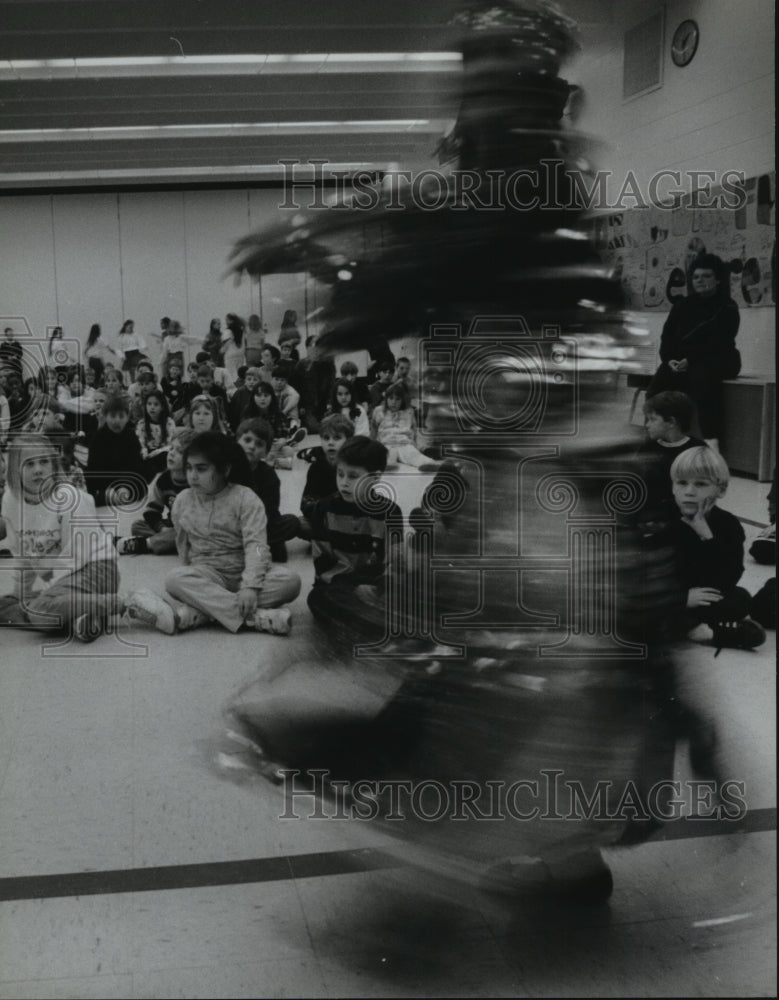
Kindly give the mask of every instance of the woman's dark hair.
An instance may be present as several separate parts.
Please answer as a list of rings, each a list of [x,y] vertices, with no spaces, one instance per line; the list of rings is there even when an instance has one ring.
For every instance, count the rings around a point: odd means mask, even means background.
[[[196,436],[184,450],[183,459],[184,466],[192,456],[197,455],[202,457],[215,466],[220,473],[231,483],[247,486],[251,478],[247,459],[242,449],[232,438],[222,433],[211,431],[206,431]]]
[[[692,294],[692,276],[695,270],[711,270],[718,283],[714,298],[727,300],[731,298],[730,291],[730,270],[723,260],[717,255],[705,252],[700,252],[690,265],[687,274],[688,294]]]
[[[153,390],[143,399],[143,416],[144,426],[147,438],[151,438],[151,422],[146,407],[150,399],[157,399],[161,404],[162,408],[160,416],[159,425],[161,429],[160,444],[163,445],[168,443],[168,430],[167,425],[170,414],[169,405],[167,399],[163,393],[157,390]]]
[[[297,326],[297,321],[298,319],[296,310],[285,310],[281,324],[281,328],[292,327]]]
[[[355,399],[355,389],[354,384],[345,378],[340,378],[335,381],[332,391],[330,406],[332,413],[342,413],[342,408],[337,399],[337,391],[339,387],[344,387],[349,391],[351,398],[348,415],[353,421],[361,414],[361,409]]]
[[[134,326],[134,320],[130,319],[126,319],[123,323],[120,329],[119,333],[122,334],[126,333],[128,326]]]
[[[261,350],[261,353],[266,350],[270,352],[274,364],[279,361],[280,357],[281,357],[279,349],[275,345],[271,344],[264,344]]]
[[[101,335],[101,328],[99,324],[96,323],[91,325],[86,344],[86,349],[91,348],[97,342]]]
[[[245,329],[245,324],[243,320],[235,314],[229,313],[226,318],[228,329],[232,334],[237,347],[241,348]]]

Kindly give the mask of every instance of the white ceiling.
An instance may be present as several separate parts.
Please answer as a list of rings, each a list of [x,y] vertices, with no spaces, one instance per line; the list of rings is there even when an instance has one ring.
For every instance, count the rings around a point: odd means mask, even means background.
[[[335,165],[363,165],[381,169],[391,163],[430,162],[439,137],[456,115],[460,83],[456,36],[448,25],[462,0],[220,0],[0,0],[0,189],[163,183],[273,180],[281,176],[281,159],[321,159]],[[559,5],[581,25],[584,46],[611,25],[614,0],[565,0]]]

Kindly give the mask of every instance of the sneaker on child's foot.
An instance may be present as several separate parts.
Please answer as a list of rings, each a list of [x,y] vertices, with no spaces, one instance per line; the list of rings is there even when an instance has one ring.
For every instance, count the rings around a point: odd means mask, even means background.
[[[84,643],[90,643],[106,632],[106,623],[105,616],[96,612],[88,612],[78,617],[74,622],[74,634],[77,639]]]
[[[304,440],[307,435],[307,431],[302,427],[297,429],[291,437],[287,440],[287,445],[292,446],[297,444]]]
[[[117,538],[116,545],[117,552],[121,555],[129,555],[148,554],[149,550],[146,538],[144,537],[131,536],[124,538]]]
[[[176,620],[174,612],[170,605],[158,595],[148,590],[139,590],[129,597],[127,603],[127,613],[130,619],[153,627],[165,634],[172,635],[176,633]]]
[[[307,447],[296,452],[298,458],[309,463],[313,463],[316,460],[315,447]]]
[[[753,649],[765,643],[766,635],[764,629],[750,618],[745,618],[740,621],[717,624],[713,628],[713,644],[718,648],[724,648]]]
[[[289,635],[291,628],[291,615],[289,609],[285,608],[277,608],[275,609],[257,609],[252,620],[248,623],[254,628],[259,631],[268,632],[277,635]]]

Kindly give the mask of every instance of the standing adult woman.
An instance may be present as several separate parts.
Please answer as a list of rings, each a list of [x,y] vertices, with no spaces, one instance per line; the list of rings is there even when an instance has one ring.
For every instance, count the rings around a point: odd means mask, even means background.
[[[63,327],[55,326],[51,331],[48,347],[48,366],[53,367],[62,381],[66,379],[71,369],[79,363],[78,357],[74,356],[73,346],[64,340]]]
[[[119,355],[111,347],[101,340],[101,326],[96,323],[91,326],[85,347],[84,355],[87,365],[95,371],[97,378],[101,379],[107,362],[118,364],[120,360]]]
[[[123,324],[119,332],[117,343],[117,351],[123,357],[122,371],[128,372],[131,380],[135,380],[135,370],[139,362],[143,359],[147,359],[147,355],[143,352],[147,351],[147,344],[142,336],[135,333],[133,320],[128,319]]]
[[[238,368],[246,364],[244,338],[245,324],[243,320],[235,314],[227,313],[226,320],[227,331],[223,337],[221,346],[224,362],[223,366],[234,383],[238,377]]]
[[[258,367],[262,364],[261,357],[261,352],[265,342],[265,337],[267,330],[264,325],[260,316],[256,314],[249,315],[244,340],[246,363],[249,367]]]
[[[220,368],[224,366],[224,360],[222,350],[222,346],[223,334],[221,328],[221,320],[218,318],[213,318],[210,322],[209,331],[203,343],[203,350],[208,353],[214,366]]]
[[[717,255],[702,253],[692,262],[688,278],[690,294],[674,303],[663,328],[660,349],[661,363],[647,390],[647,398],[667,389],[684,392],[692,398],[696,406],[701,435],[710,446],[718,450],[723,426],[723,380],[737,377],[742,363],[735,342],[740,320],[738,306],[730,297],[728,272],[724,263]]]
[[[300,361],[298,347],[301,342],[302,337],[297,327],[297,321],[298,319],[296,310],[286,310],[283,316],[278,341],[279,348],[284,342],[291,342],[293,346],[292,348],[291,359],[295,361]]]

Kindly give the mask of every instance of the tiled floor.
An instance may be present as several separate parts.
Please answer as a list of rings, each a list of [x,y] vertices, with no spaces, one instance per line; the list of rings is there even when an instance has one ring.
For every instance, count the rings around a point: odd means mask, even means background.
[[[311,659],[315,641],[302,597],[290,639],[206,629],[173,638],[137,631],[130,636],[135,648],[106,636],[90,647],[43,648],[40,636],[4,630],[0,709],[0,997],[99,997],[768,996],[776,994],[775,905],[775,637],[757,652],[724,651],[715,659],[711,647],[691,644],[685,656],[683,683],[718,721],[727,775],[745,781],[749,823],[739,832],[707,828],[683,839],[657,839],[636,848],[607,852],[617,885],[609,906],[576,908],[508,901],[404,866],[353,871],[352,859],[377,856],[343,853],[384,843],[370,830],[343,823],[281,821],[279,792],[247,771],[226,769],[224,707],[236,690],[259,670]],[[765,485],[736,479],[723,505],[754,522],[766,522]],[[160,580],[174,558],[124,557],[120,563],[126,587]],[[283,475],[284,509],[295,509],[305,468],[301,464]],[[302,542],[293,542],[290,563],[310,583],[311,567]],[[744,583],[753,590],[771,574],[748,559]],[[678,754],[676,778],[690,776],[684,750]],[[400,482],[399,491],[419,491],[425,478]],[[158,888],[148,886],[151,867],[160,867]],[[242,862],[229,877],[217,862]],[[61,875],[83,876],[68,885]]]

